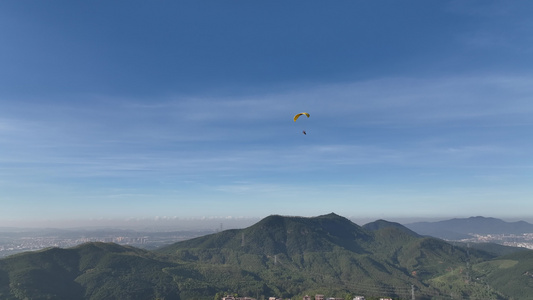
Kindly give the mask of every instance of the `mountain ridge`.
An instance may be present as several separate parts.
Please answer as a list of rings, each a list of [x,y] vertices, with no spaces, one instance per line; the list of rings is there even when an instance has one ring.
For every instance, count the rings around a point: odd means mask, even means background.
[[[236,263],[247,272],[262,274],[272,272],[280,265],[291,273],[291,278],[298,278],[311,286],[328,287],[321,282],[321,273],[336,274],[337,279],[331,279],[330,285],[348,286],[354,282],[368,282],[370,277],[387,278],[389,284],[397,286],[416,286],[421,289],[432,290],[423,282],[436,274],[444,274],[448,268],[462,267],[467,260],[475,261],[493,258],[489,254],[471,249],[470,252],[460,247],[455,247],[439,239],[421,236],[399,224],[382,220],[373,225],[366,225],[371,229],[366,229],[343,217],[333,214],[310,218],[296,217],[270,216],[245,229],[232,231],[222,243],[222,235],[209,235],[163,247],[155,252],[179,257],[182,261],[215,264]],[[278,281],[274,280],[276,287],[290,284],[292,280]],[[251,259],[249,255],[257,255],[253,261],[261,266],[259,271],[256,265],[244,262]],[[303,279],[300,272],[312,272]],[[199,246],[208,246],[207,250]],[[318,260],[320,265],[314,265]]]
[[[404,226],[422,235],[427,235],[450,240],[456,240],[465,239],[471,237],[471,234],[512,234],[533,233],[533,224],[524,221],[508,222],[496,218],[477,216],[476,217],[462,218],[456,218],[434,222],[417,222],[404,224]]]
[[[169,300],[210,299],[223,292],[235,292],[241,295],[275,295],[282,298],[299,297],[305,294],[320,293],[342,297],[351,292],[373,296],[383,296],[409,298],[412,286],[417,292],[417,299],[435,299],[435,295],[448,295],[453,292],[476,298],[507,299],[496,290],[487,290],[486,285],[474,283],[465,286],[466,274],[458,275],[452,272],[489,262],[497,256],[485,252],[452,245],[442,240],[418,235],[400,224],[381,220],[360,226],[341,216],[332,213],[315,217],[269,216],[246,228],[228,230],[180,242],[151,251],[109,243],[89,243],[66,249],[55,248],[19,254],[0,260],[0,298],[9,300],[22,299],[164,299]],[[522,258],[528,262],[519,264],[522,269],[510,268],[517,274],[530,265],[528,257],[512,259],[518,261]],[[502,280],[486,275],[487,280]],[[533,288],[524,291],[533,293]]]

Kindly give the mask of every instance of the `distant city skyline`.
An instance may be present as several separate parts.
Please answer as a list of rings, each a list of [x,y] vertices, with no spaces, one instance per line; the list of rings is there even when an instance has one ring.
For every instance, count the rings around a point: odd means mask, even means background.
[[[253,227],[258,220],[250,218],[221,218],[180,220],[176,218],[158,218],[154,220],[130,220],[123,222],[106,223],[106,220],[99,220],[99,227],[92,223],[77,222],[75,227],[52,228],[48,227],[19,228],[11,227],[0,227],[0,258],[26,251],[34,251],[51,247],[71,248],[87,242],[109,242],[147,249],[154,249],[177,242],[207,235],[214,234],[227,230],[238,230]],[[493,243],[507,246],[533,249],[533,234],[531,230],[532,224],[512,222],[506,223],[500,219],[480,217],[469,217],[471,218],[441,220],[442,222],[427,219],[422,222],[416,222],[412,219],[406,219],[403,226],[423,236],[430,236],[449,241],[460,241],[464,243]],[[241,245],[245,244],[246,239],[244,233],[241,233]],[[373,220],[369,222],[357,223],[362,226],[377,220]],[[60,226],[67,225],[61,221]]]
[[[78,224],[120,224],[135,220],[243,218],[257,220],[270,215],[318,216],[332,212],[354,220],[443,219],[476,216],[532,221],[533,196],[533,100],[533,39],[531,34],[533,3],[521,1],[354,1],[322,2],[166,1],[155,3],[140,1],[85,3],[63,1],[0,1],[0,179],[0,226],[74,226]],[[307,111],[311,117],[293,121],[294,114]]]

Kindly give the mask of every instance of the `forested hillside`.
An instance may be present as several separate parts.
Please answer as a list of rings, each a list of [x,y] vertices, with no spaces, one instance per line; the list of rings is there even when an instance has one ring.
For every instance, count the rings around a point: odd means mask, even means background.
[[[500,258],[483,251],[456,246],[434,238],[422,237],[399,224],[381,220],[361,227],[338,215],[330,214],[313,218],[270,216],[247,228],[236,230],[229,230],[181,242],[153,251],[102,243],[90,243],[67,249],[56,248],[16,255],[0,260],[0,299],[214,299],[215,295],[229,292],[261,299],[270,296],[299,299],[305,294],[321,293],[336,297],[358,294],[370,297],[384,296],[409,300],[414,290],[417,299],[450,299],[453,295],[465,298],[488,299],[523,299],[524,294],[533,294],[533,255],[529,250]]]

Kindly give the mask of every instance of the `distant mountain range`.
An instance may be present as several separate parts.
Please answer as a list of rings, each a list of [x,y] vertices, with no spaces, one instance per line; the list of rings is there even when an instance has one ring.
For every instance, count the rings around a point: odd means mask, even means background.
[[[382,220],[359,226],[345,218],[332,213],[312,218],[272,215],[247,228],[228,230],[180,242],[151,251],[107,243],[89,243],[68,249],[52,248],[40,251],[17,254],[0,260],[0,299],[10,300],[21,299],[124,299],[207,300],[220,299],[222,295],[229,293],[261,299],[272,297],[302,299],[303,295],[322,294],[333,297],[351,299],[355,295],[409,299],[415,294],[415,299],[448,299],[453,298],[486,299],[527,299],[533,292],[533,251],[520,251],[501,257],[496,254],[450,244],[440,239],[422,236],[402,225]]]
[[[524,221],[512,222],[506,222],[500,219],[477,216],[478,217],[462,218],[456,218],[448,220],[435,222],[420,222],[405,224],[406,227],[422,235],[431,236],[449,240],[457,240],[469,238],[473,234],[512,234],[533,233],[533,225]]]

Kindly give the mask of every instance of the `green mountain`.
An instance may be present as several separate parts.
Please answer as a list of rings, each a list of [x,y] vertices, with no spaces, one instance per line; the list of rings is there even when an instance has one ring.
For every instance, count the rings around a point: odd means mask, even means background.
[[[0,299],[211,299],[215,299],[215,295],[227,292],[258,298],[273,296],[300,300],[303,295],[319,293],[334,297],[345,297],[351,294],[362,294],[368,298],[384,296],[410,300],[413,290],[417,299],[449,299],[453,297],[493,299],[528,299],[523,295],[533,295],[533,255],[528,251],[500,257],[479,250],[452,245],[438,239],[420,236],[399,224],[380,220],[361,227],[338,215],[331,214],[312,218],[270,216],[247,228],[236,230],[229,230],[181,242],[152,251],[104,243],[90,243],[67,249],[54,248],[36,252],[23,253],[0,260]]]
[[[427,284],[427,280],[446,274],[448,270],[487,260],[494,257],[484,252],[456,247],[435,238],[425,238],[398,224],[380,221],[367,225],[363,228],[340,216],[331,214],[312,218],[271,216],[248,228],[241,230],[234,230],[202,237],[161,248],[156,252],[176,258],[180,261],[202,265],[212,273],[205,273],[204,277],[216,276],[218,270],[214,271],[212,266],[237,266],[246,272],[262,279],[265,289],[284,296],[300,295],[307,291],[329,291],[330,294],[337,295],[352,291],[360,294],[375,295],[383,294],[397,297],[410,298],[411,286],[414,286],[419,295],[418,299],[423,299],[423,295],[429,298],[439,294],[438,290]],[[255,295],[252,288],[243,292]],[[487,294],[476,290],[469,293]]]
[[[165,268],[172,267],[172,263],[161,261],[148,251],[109,243],[89,243],[68,249],[52,248],[36,252],[28,252],[19,254],[0,260],[0,299],[151,299],[181,299],[177,296],[178,291],[171,275],[165,272]]]
[[[450,240],[458,240],[472,237],[470,234],[520,234],[533,232],[533,225],[524,221],[508,222],[498,219],[478,216],[477,217],[463,218],[457,218],[435,222],[417,222],[404,225],[417,233],[424,235],[427,235]]]

